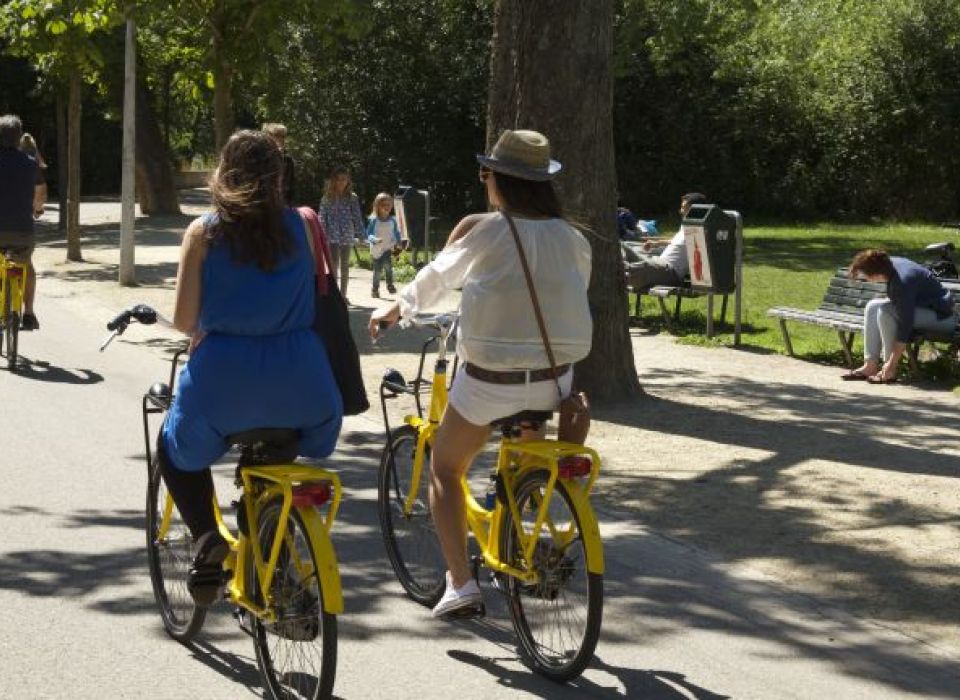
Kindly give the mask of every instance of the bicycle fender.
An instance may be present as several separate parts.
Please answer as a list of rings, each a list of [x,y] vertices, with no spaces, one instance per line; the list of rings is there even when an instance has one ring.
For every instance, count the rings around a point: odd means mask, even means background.
[[[587,556],[587,568],[590,573],[603,574],[605,566],[602,541],[596,516],[591,504],[588,494],[577,481],[564,479],[562,482],[566,488],[580,521],[581,532],[584,539]]]
[[[296,508],[309,534],[313,549],[314,558],[317,564],[323,599],[323,607],[326,612],[332,614],[341,614],[344,609],[340,575],[337,557],[331,540],[320,515],[315,508],[311,507]]]

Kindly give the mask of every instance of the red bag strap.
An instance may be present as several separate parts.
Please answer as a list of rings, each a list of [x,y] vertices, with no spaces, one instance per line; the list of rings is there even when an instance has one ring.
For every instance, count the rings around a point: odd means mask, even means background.
[[[318,292],[321,296],[326,295],[328,288],[328,277],[333,268],[331,254],[328,241],[320,221],[316,213],[312,208],[306,206],[298,209],[307,226],[307,232],[313,242],[313,250]]]

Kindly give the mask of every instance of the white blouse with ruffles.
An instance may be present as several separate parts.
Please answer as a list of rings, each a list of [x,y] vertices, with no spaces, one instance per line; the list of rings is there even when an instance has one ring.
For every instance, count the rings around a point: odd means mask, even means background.
[[[465,237],[449,245],[399,293],[401,317],[447,310],[440,306],[451,291],[462,288],[457,350],[460,359],[490,370],[529,370],[549,367],[516,246],[506,220],[500,213],[478,223]],[[585,357],[591,348],[592,322],[587,296],[591,267],[591,248],[585,237],[562,219],[529,219],[514,217],[532,275],[557,364],[573,363]]]

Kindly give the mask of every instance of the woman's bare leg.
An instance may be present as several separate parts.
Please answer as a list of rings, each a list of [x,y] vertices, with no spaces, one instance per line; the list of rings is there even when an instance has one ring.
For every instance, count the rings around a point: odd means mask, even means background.
[[[490,432],[489,426],[476,426],[461,416],[452,406],[448,406],[433,440],[432,452],[430,500],[431,510],[441,548],[455,587],[460,588],[472,577],[467,557],[466,537],[467,533],[465,506],[461,480],[475,457],[485,444]]]

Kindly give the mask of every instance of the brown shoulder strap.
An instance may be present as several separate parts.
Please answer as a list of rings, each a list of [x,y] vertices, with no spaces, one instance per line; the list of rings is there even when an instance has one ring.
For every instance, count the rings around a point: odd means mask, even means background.
[[[559,395],[562,400],[562,392],[557,375],[557,367],[552,349],[548,336],[529,266],[517,229],[512,217],[507,211],[501,209],[501,213],[507,221],[517,248],[538,326],[552,372],[553,378]]]

